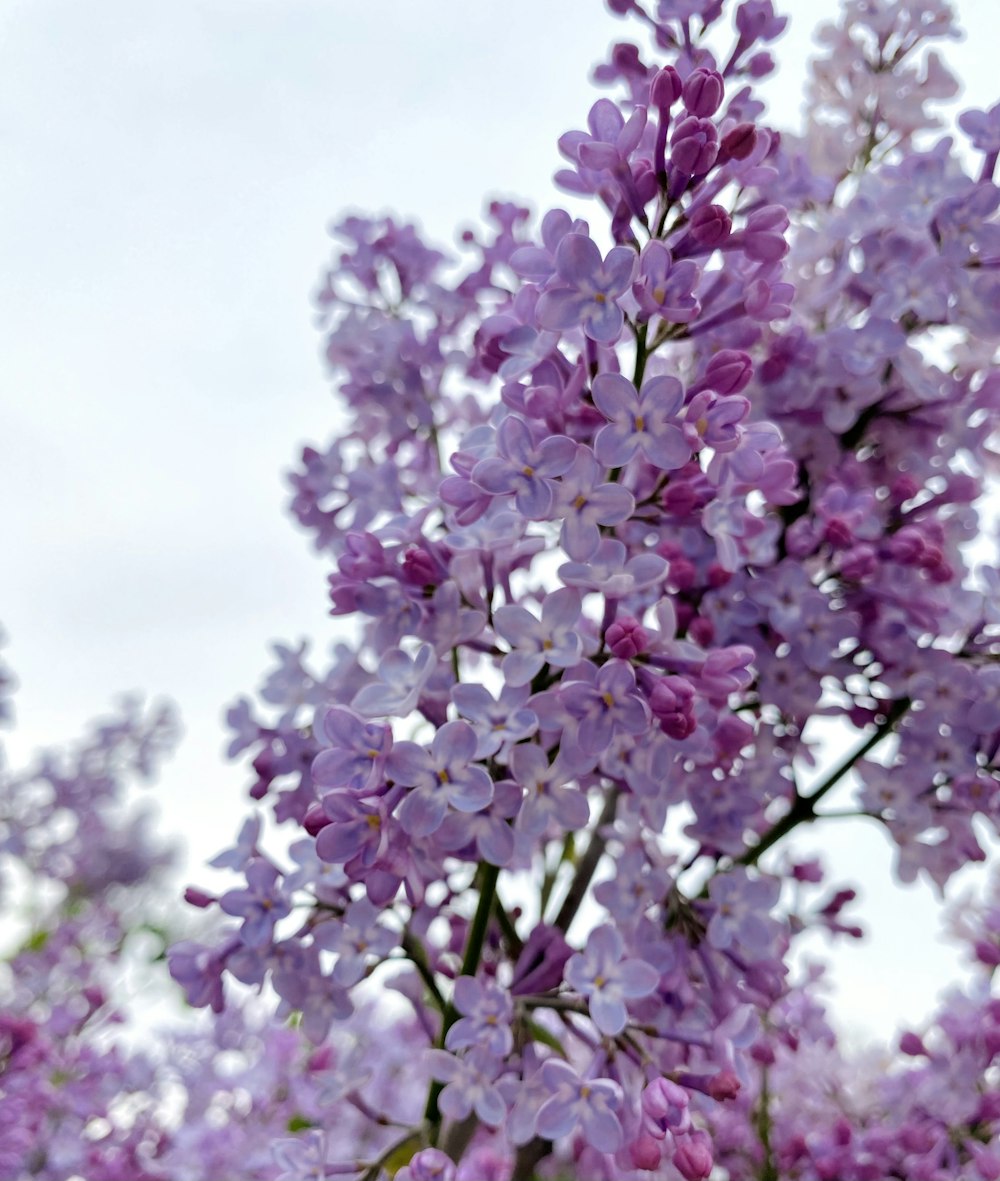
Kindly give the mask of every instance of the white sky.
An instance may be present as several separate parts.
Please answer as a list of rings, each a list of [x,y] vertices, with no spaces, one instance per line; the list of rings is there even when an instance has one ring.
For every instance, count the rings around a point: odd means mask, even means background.
[[[244,812],[245,772],[221,761],[223,705],[259,683],[271,638],[313,637],[321,649],[335,633],[326,613],[324,570],[285,517],[283,477],[303,439],[325,439],[331,424],[330,394],[320,365],[308,301],[327,251],[326,224],[346,208],[393,210],[419,220],[434,239],[450,244],[454,225],[476,218],[485,194],[526,198],[537,208],[566,202],[551,186],[558,134],[583,124],[593,96],[587,67],[630,28],[592,0],[90,0],[7,0],[0,10],[0,343],[0,488],[5,575],[0,617],[12,641],[5,652],[21,683],[15,753],[72,736],[122,689],[172,696],[183,712],[187,738],[157,787],[166,829],[187,834],[193,869],[229,842]],[[954,971],[954,957],[929,938],[937,923],[929,890],[893,888],[884,843],[875,831],[829,827],[829,842],[845,875],[865,881],[869,943],[836,956],[841,1015],[873,1031],[897,1017],[916,1020]],[[956,6],[972,36],[951,54],[968,87],[962,105],[989,106],[999,97],[991,62],[1000,39],[1000,6],[993,0],[965,0]],[[832,0],[785,0],[794,25],[783,46],[787,83],[772,91],[777,123],[796,112],[812,26],[837,10]]]

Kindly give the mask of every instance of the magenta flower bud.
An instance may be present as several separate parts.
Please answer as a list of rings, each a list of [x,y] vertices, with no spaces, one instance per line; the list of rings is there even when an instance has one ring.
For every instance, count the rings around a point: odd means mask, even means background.
[[[686,1181],[706,1181],[712,1171],[713,1157],[710,1140],[705,1132],[696,1131],[690,1134],[677,1139],[673,1160],[674,1165]]]
[[[415,546],[410,546],[405,553],[402,562],[403,575],[407,582],[415,586],[435,586],[440,583],[445,573],[439,563],[425,550]]]
[[[217,901],[216,897],[194,886],[189,886],[185,889],[184,896],[185,901],[190,905],[200,908],[207,908]]]
[[[664,67],[657,73],[652,82],[650,92],[650,103],[662,111],[669,109],[681,95],[683,90],[683,83],[676,69],[669,65]]]
[[[701,616],[696,616],[689,621],[686,631],[693,641],[701,646],[706,647],[711,644],[715,636],[715,626],[711,619]]]
[[[797,881],[813,883],[819,883],[823,878],[823,871],[820,862],[816,860],[812,860],[804,862],[792,864],[792,877]]]
[[[608,648],[615,657],[622,659],[630,659],[646,649],[648,641],[648,635],[637,620],[630,616],[624,616],[615,621],[608,627],[605,638]]]
[[[714,114],[720,107],[724,94],[724,82],[721,74],[713,70],[699,68],[694,70],[683,84],[682,95],[684,105],[691,114],[699,118],[706,118]]]
[[[629,1147],[629,1156],[632,1166],[639,1170],[652,1172],[660,1168],[662,1157],[662,1149],[655,1139],[648,1133],[644,1132]]]
[[[928,1052],[921,1038],[915,1033],[911,1031],[905,1031],[901,1036],[899,1042],[899,1048],[901,1053],[913,1057],[927,1056]]]
[[[741,1083],[733,1070],[727,1068],[722,1070],[710,1080],[708,1092],[710,1097],[717,1101],[723,1101],[734,1099],[738,1094],[741,1088]]]
[[[754,150],[758,139],[756,127],[750,123],[742,123],[733,128],[723,136],[720,146],[719,159],[724,162],[732,159],[741,160],[748,158]]]
[[[687,1090],[668,1079],[661,1077],[654,1080],[644,1088],[641,1098],[641,1107],[644,1131],[659,1140],[663,1140],[668,1133],[679,1135],[685,1134],[690,1126],[689,1098]]]
[[[671,164],[685,176],[695,176],[707,173],[714,163],[718,154],[718,139],[715,125],[708,119],[689,116],[676,125],[671,138]]]
[[[994,968],[1000,966],[1000,944],[989,942],[985,940],[978,940],[973,944],[973,949],[976,957],[980,962],[989,967]]]
[[[729,238],[732,230],[731,218],[726,210],[719,205],[712,204],[698,208],[692,215],[689,224],[689,235],[700,247],[714,247],[722,244]]]

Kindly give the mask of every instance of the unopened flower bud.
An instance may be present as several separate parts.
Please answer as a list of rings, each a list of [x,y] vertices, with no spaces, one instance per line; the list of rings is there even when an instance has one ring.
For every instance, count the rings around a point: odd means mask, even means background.
[[[720,107],[724,94],[724,82],[721,74],[714,70],[698,68],[691,73],[683,85],[682,96],[685,108],[693,115],[699,118],[706,118],[714,114]]]

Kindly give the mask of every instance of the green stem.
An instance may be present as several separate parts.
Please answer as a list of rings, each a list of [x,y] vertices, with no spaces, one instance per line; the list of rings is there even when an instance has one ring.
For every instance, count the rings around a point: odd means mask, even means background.
[[[884,720],[860,746],[829,774],[819,787],[809,796],[798,795],[789,811],[765,834],[757,844],[737,859],[737,864],[755,865],[763,854],[800,824],[817,820],[816,805],[853,767],[891,732],[910,707],[910,698],[902,698],[891,705],[886,711]]]
[[[565,933],[568,929],[584,898],[598,864],[605,850],[606,840],[601,830],[614,821],[620,791],[619,787],[612,787],[606,796],[604,806],[593,830],[585,853],[581,859],[566,896],[555,920],[555,926]]]
[[[447,1003],[441,993],[433,972],[427,960],[423,947],[414,937],[408,928],[404,927],[401,939],[401,946],[407,957],[413,963],[428,989],[436,1007],[444,1016],[447,1008]]]

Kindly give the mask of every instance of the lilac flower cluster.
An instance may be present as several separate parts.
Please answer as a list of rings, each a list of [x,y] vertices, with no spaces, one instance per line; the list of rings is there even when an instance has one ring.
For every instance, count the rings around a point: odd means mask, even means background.
[[[169,948],[169,969],[192,1006],[214,1010],[213,1024],[135,1052],[111,1035],[128,1017],[117,997],[130,941],[169,936],[136,902],[169,860],[137,813],[122,806],[124,780],[149,771],[174,732],[169,711],[144,716],[133,701],[77,751],[0,778],[0,854],[13,882],[45,883],[44,914],[6,961],[0,1028],[0,1176],[104,1181],[208,1178],[501,1181],[556,1174],[621,1181],[644,1177],[954,1181],[999,1177],[999,910],[993,896],[955,921],[978,965],[978,982],[949,998],[925,1031],[904,1033],[893,1065],[843,1055],[816,999],[816,975],[793,984],[788,952],[805,929],[854,939],[853,891],[785,852],[787,836],[837,809],[879,823],[894,843],[900,880],[925,874],[941,889],[983,851],[1000,813],[1000,581],[969,563],[998,408],[1000,106],[961,115],[963,153],[928,109],[957,85],[931,44],[957,31],[940,0],[847,0],[842,23],[824,30],[805,133],[777,135],[753,92],[785,23],[768,0],[610,0],[610,9],[653,34],[654,51],[620,43],[595,77],[610,90],[560,142],[562,188],[595,202],[597,227],[555,208],[533,229],[527,209],[498,201],[457,264],[393,219],[346,218],[318,297],[328,362],[350,419],[330,445],[304,449],[291,508],[329,564],[330,614],[353,628],[327,659],[282,643],[257,697],[232,706],[230,756],[249,755],[255,811],[214,865],[237,876],[219,895],[192,886],[187,901],[219,920]],[[276,1016],[260,1016],[255,993],[278,998]]]
[[[996,371],[1000,192],[991,179],[1000,147],[995,110],[964,114],[960,124],[978,157],[973,174],[928,107],[956,87],[930,43],[955,33],[948,7],[933,0],[851,1],[814,68],[812,121],[802,136],[776,134],[752,90],[785,23],[768,0],[613,1],[611,9],[654,33],[656,61],[637,45],[619,44],[596,77],[611,90],[561,142],[560,186],[595,203],[596,227],[555,208],[533,229],[526,209],[495,202],[483,237],[467,234],[458,264],[391,219],[347,218],[319,297],[327,356],[350,422],[328,447],[308,447],[293,478],[293,510],[329,563],[330,614],[354,629],[328,662],[281,645],[257,707],[244,699],[232,710],[233,753],[251,752],[254,797],[293,831],[286,857],[272,851],[257,820],[219,860],[243,879],[217,899],[195,891],[191,899],[236,919],[212,942],[175,947],[171,966],[192,1004],[226,1012],[234,982],[270,990],[320,1048],[392,978],[424,1043],[425,1099],[383,1157],[353,1152],[357,1177],[526,1177],[552,1154],[589,1179],[652,1173],[704,1179],[726,1152],[727,1104],[768,1165],[769,1083],[753,1091],[775,1022],[797,1001],[787,970],[792,937],[809,925],[852,937],[843,889],[824,901],[812,871],[795,872],[774,848],[801,825],[822,821],[831,791],[890,834],[904,882],[923,872],[942,889],[960,867],[983,858],[982,835],[1000,816],[996,579],[968,565],[1000,392]],[[317,1175],[335,1166],[314,1134],[278,1155]],[[954,1176],[986,1159],[969,1134],[935,1176]],[[827,760],[820,740],[834,728],[846,756]],[[813,900],[789,912],[787,881]]]

